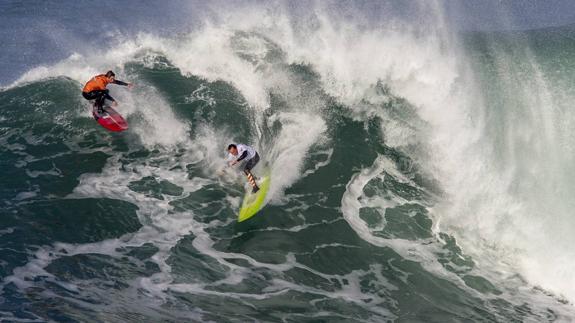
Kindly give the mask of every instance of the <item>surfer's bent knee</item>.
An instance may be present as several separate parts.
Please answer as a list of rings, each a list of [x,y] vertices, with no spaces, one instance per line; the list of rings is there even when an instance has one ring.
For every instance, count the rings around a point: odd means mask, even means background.
[[[252,169],[258,164],[260,158],[256,151],[256,153],[255,156],[249,160],[247,162],[244,168],[244,172],[246,175],[250,174]]]

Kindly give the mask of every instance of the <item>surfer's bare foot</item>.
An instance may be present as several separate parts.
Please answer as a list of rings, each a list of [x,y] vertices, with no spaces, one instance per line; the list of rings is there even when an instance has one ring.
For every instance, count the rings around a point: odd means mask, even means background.
[[[252,193],[255,193],[259,191],[259,187],[255,186],[256,187],[253,187]]]

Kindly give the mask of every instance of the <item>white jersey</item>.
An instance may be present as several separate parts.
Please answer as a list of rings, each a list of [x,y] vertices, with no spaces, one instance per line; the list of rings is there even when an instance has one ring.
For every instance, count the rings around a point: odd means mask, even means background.
[[[247,155],[244,160],[248,160],[253,158],[254,156],[255,158],[256,153],[255,149],[250,146],[242,144],[237,144],[238,156],[234,156],[232,157],[238,158],[243,155],[243,153],[247,151]]]

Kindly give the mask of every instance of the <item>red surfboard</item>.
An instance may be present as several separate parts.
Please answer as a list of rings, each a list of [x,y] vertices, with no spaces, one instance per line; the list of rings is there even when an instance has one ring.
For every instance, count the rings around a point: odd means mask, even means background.
[[[128,125],[124,118],[116,111],[112,107],[108,106],[104,106],[102,114],[98,112],[98,109],[94,104],[92,112],[95,119],[99,124],[110,131],[119,132],[123,131],[128,129]]]

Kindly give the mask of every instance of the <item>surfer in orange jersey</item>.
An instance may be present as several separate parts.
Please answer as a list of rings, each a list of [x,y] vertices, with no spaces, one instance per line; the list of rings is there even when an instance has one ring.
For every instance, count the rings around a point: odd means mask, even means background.
[[[109,94],[109,90],[105,88],[111,83],[124,86],[133,87],[133,83],[128,83],[121,81],[115,79],[115,74],[113,71],[109,71],[105,74],[102,74],[95,76],[86,83],[82,91],[83,97],[87,100],[95,100],[96,104],[98,108],[98,113],[103,113],[103,107],[106,99],[111,100],[113,106],[117,106],[117,102]]]
[[[228,147],[228,151],[233,159],[237,157],[237,159],[230,162],[230,166],[233,166],[243,160],[247,160],[244,167],[244,172],[253,188],[252,193],[256,193],[259,189],[254,177],[251,172],[251,171],[256,165],[259,161],[259,156],[255,149],[247,145],[241,144],[230,144]]]

